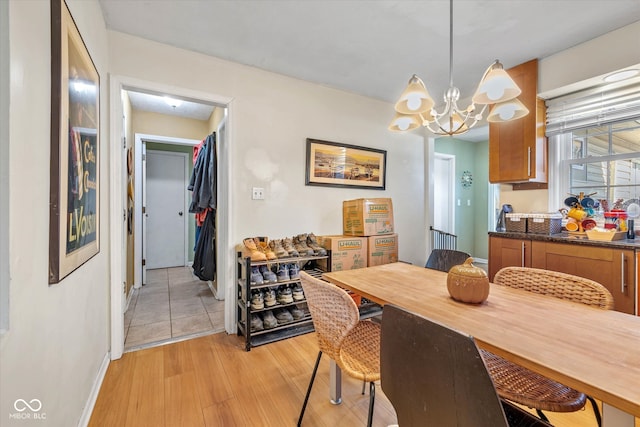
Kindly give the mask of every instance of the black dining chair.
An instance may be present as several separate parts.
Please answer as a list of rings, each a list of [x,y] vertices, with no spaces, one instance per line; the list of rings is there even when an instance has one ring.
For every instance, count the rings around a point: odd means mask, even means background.
[[[463,251],[444,249],[433,249],[424,267],[441,271],[448,272],[452,266],[463,264],[470,255]]]
[[[551,427],[549,424],[511,404],[500,399],[473,338],[395,306],[385,304],[381,332],[381,387],[396,411],[399,427],[423,426],[456,427]]]

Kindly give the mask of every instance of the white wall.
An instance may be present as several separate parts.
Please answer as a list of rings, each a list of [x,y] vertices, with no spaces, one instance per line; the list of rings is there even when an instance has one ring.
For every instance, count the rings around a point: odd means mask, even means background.
[[[9,260],[11,274],[10,291],[10,330],[0,338],[0,423],[4,426],[72,426],[78,423],[95,379],[108,351],[109,335],[109,240],[109,181],[107,117],[107,34],[98,1],[66,0],[101,76],[101,97],[100,172],[101,194],[100,253],[57,285],[48,286],[50,95],[50,3],[46,0],[33,1],[9,0],[10,44],[10,131]],[[43,403],[39,415],[46,414],[46,420],[16,420],[10,418],[16,399],[38,399]]]
[[[114,32],[109,32],[110,69],[113,74],[233,98],[233,111],[231,135],[232,224],[229,252],[246,237],[261,235],[279,238],[306,232],[321,234],[342,234],[342,201],[362,197],[392,197],[394,204],[395,222],[400,238],[400,259],[423,265],[425,259],[424,168],[424,139],[417,135],[394,135],[386,129],[392,114],[392,106],[386,103],[327,88],[317,85]],[[312,187],[304,185],[306,137],[334,141],[387,150],[387,191]],[[266,200],[251,201],[250,192],[253,186],[265,188]]]

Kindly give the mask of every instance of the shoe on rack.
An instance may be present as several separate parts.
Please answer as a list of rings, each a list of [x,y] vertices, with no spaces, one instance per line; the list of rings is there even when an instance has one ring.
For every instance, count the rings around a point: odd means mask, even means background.
[[[245,238],[243,241],[245,248],[249,251],[250,255],[251,261],[266,261],[267,259],[266,255],[263,252],[259,250],[253,238]]]
[[[277,277],[275,273],[267,266],[263,265],[259,267],[259,270],[263,277],[264,283],[276,283],[277,281]]]
[[[263,330],[264,328],[262,319],[256,314],[252,314],[251,317],[251,321],[250,326],[251,332],[254,332]]]
[[[288,265],[289,273],[290,280],[295,280],[300,278],[299,274],[300,268],[297,263],[293,263]]]
[[[301,256],[314,256],[315,253],[312,248],[309,247],[306,242],[307,238],[306,234],[302,234],[297,236],[293,237],[294,246]]]
[[[263,325],[265,329],[270,329],[275,328],[278,324],[277,320],[274,315],[272,311],[273,310],[269,310],[263,313]]]
[[[250,302],[250,306],[252,310],[260,310],[264,308],[264,300],[262,291],[258,290],[254,290],[252,294]]]
[[[290,256],[288,252],[284,248],[280,239],[274,239],[269,242],[269,246],[270,248],[275,254],[277,258],[287,258]]]
[[[298,252],[295,248],[293,242],[291,238],[288,237],[281,240],[283,248],[287,251],[290,257],[297,257],[301,255]]]
[[[252,266],[251,269],[250,280],[250,284],[253,285],[262,285],[264,282],[262,274],[259,271],[258,266]]]
[[[293,298],[291,289],[288,286],[284,285],[278,289],[277,294],[277,300],[279,304],[288,304],[293,303]]]
[[[277,281],[280,282],[289,281],[290,277],[288,267],[286,264],[280,264],[277,271]]]
[[[309,247],[314,250],[315,254],[318,256],[326,256],[327,252],[325,248],[324,248],[318,244],[317,239],[314,233],[308,233],[306,242]]]
[[[270,288],[269,288],[265,291],[264,296],[264,305],[267,307],[271,307],[277,304],[276,293],[274,289]]]
[[[299,308],[300,307],[294,306],[289,309],[289,310],[294,320],[298,320],[302,319],[305,315],[304,311]]]
[[[292,292],[292,296],[293,300],[298,301],[304,300],[305,298],[303,290],[299,282],[293,289]]]
[[[279,324],[283,324],[288,323],[293,321],[294,319],[291,313],[286,309],[282,308],[283,309],[279,309],[275,310],[275,318],[277,319],[277,323]]]
[[[257,249],[265,255],[267,260],[273,260],[277,259],[277,256],[269,246],[269,237],[255,237],[254,240]]]

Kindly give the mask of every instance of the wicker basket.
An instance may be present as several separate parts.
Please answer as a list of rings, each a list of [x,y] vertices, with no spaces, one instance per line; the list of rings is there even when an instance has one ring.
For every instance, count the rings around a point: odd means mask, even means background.
[[[562,215],[558,213],[552,213],[548,214],[530,214],[527,218],[527,232],[537,234],[554,234],[561,233],[562,229]]]
[[[516,213],[507,213],[506,216],[506,232],[512,232],[527,233],[527,220],[528,214]]]

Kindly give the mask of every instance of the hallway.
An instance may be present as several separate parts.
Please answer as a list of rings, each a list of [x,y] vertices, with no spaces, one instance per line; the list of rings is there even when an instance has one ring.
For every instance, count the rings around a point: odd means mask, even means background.
[[[180,337],[204,335],[224,331],[224,301],[216,300],[207,284],[194,276],[190,267],[177,267],[147,270],[147,283],[140,289],[135,289],[128,309],[125,315],[125,352],[147,347],[152,343],[156,344],[171,341]]]

